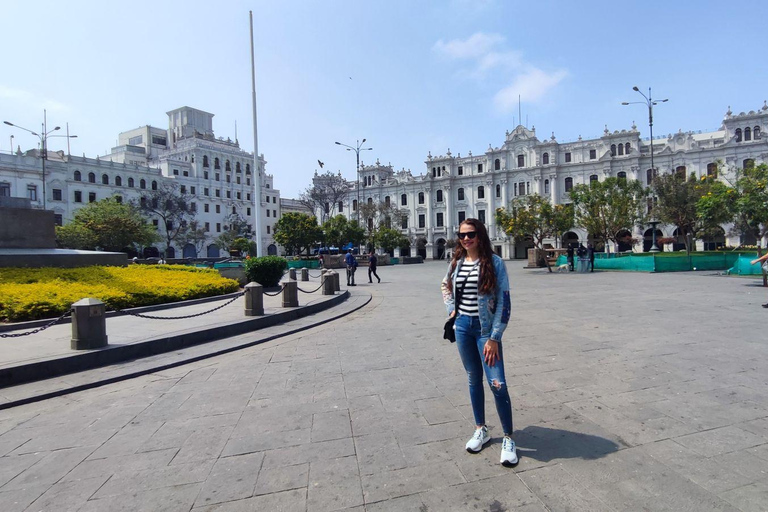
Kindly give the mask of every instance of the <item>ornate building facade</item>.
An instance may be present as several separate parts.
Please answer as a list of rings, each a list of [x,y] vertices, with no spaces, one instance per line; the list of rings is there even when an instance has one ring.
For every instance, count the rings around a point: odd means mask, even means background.
[[[118,143],[109,154],[92,158],[68,155],[63,152],[48,152],[43,178],[40,150],[32,150],[11,155],[0,155],[0,195],[30,198],[34,207],[52,209],[59,225],[71,221],[76,210],[88,203],[114,196],[123,201],[137,200],[143,191],[155,189],[165,180],[176,182],[181,193],[188,195],[197,213],[196,221],[209,234],[201,250],[191,244],[181,247],[170,247],[170,253],[176,257],[214,257],[220,255],[214,240],[228,229],[228,217],[234,213],[252,224],[255,220],[255,207],[263,208],[262,238],[260,242],[269,254],[277,254],[278,248],[272,237],[281,209],[280,191],[274,188],[273,176],[263,173],[261,202],[254,197],[254,180],[259,178],[253,168],[253,154],[242,150],[237,140],[216,138],[212,128],[212,114],[186,106],[167,113],[169,122],[168,129],[144,126],[119,134]],[[267,163],[260,154],[261,168]]]
[[[508,206],[515,197],[535,193],[549,198],[555,204],[570,203],[569,192],[575,185],[612,177],[625,177],[649,185],[653,178],[651,167],[651,147],[654,154],[654,165],[658,173],[681,172],[698,176],[720,174],[719,178],[724,178],[735,169],[754,163],[768,162],[768,137],[763,136],[768,126],[768,102],[758,110],[734,115],[729,108],[719,130],[711,132],[680,132],[649,140],[642,139],[635,124],[629,130],[611,131],[606,127],[601,138],[559,142],[554,135],[543,141],[537,138],[535,129],[519,126],[506,134],[502,144],[479,153],[433,155],[429,153],[425,162],[426,173],[415,176],[408,170],[395,171],[391,165],[361,165],[358,183],[350,183],[348,205],[339,204],[341,213],[354,220],[357,215],[357,196],[364,202],[394,202],[403,214],[400,229],[412,242],[422,238],[422,254],[429,258],[443,258],[446,250],[446,240],[453,237],[462,219],[473,217],[482,220],[488,228],[495,251],[504,258],[526,258],[530,241],[510,239],[495,223],[495,209]],[[728,243],[736,245],[743,241],[728,238],[728,226],[724,226],[722,237],[698,242],[701,250]],[[550,241],[556,247],[566,241],[587,241],[588,233],[574,229],[559,240]],[[677,237],[676,225],[658,227],[662,236]],[[633,236],[650,238],[650,230],[636,228]]]

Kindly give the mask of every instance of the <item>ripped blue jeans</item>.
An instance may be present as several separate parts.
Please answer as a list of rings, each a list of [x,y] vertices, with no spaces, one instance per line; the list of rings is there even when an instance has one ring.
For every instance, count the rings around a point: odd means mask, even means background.
[[[499,360],[491,368],[485,363],[483,355],[484,346],[489,337],[481,335],[481,329],[479,317],[458,315],[455,324],[456,344],[464,367],[468,376],[470,397],[476,425],[485,425],[485,407],[483,373],[485,372],[490,389],[494,395],[497,412],[505,435],[513,435],[513,424],[511,403],[505,379],[503,359],[502,344],[499,342]]]

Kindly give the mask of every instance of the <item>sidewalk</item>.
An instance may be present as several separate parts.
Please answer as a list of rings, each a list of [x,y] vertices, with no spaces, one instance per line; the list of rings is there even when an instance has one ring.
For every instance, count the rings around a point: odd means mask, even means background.
[[[159,369],[171,367],[256,344],[340,317],[364,305],[371,297],[361,292],[351,293],[343,289],[332,296],[324,296],[318,288],[320,279],[311,279],[307,282],[298,281],[298,287],[313,293],[298,292],[299,308],[282,308],[282,294],[274,296],[264,295],[264,316],[248,317],[244,315],[244,297],[231,294],[221,299],[161,309],[141,308],[141,314],[170,319],[153,319],[128,315],[107,316],[106,322],[108,346],[98,350],[71,350],[72,326],[69,322],[57,324],[41,332],[17,338],[0,338],[0,405],[1,409],[147,373]],[[182,357],[171,352],[189,348],[193,349]],[[99,372],[83,375],[75,373],[102,367]],[[26,328],[14,331],[4,331],[4,335],[30,331]],[[226,342],[214,345],[209,342],[226,338]],[[45,384],[36,383],[46,378]],[[168,317],[187,317],[174,319]]]

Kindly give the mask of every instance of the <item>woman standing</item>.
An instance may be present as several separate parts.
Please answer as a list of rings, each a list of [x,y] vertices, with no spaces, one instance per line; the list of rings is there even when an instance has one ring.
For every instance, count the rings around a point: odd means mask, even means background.
[[[483,223],[476,219],[467,219],[460,224],[456,249],[447,273],[441,284],[445,305],[450,316],[456,315],[455,327],[456,343],[462,362],[468,376],[470,397],[476,426],[476,430],[466,445],[467,452],[476,453],[491,439],[485,423],[483,372],[494,396],[497,410],[504,434],[500,463],[510,468],[518,463],[515,444],[511,437],[513,431],[512,410],[505,378],[501,338],[509,320],[510,312],[510,298],[508,277],[503,260],[493,253],[487,231]]]

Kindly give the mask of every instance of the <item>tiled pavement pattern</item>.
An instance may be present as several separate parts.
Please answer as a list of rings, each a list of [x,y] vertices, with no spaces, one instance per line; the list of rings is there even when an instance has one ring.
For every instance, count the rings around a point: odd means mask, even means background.
[[[655,274],[624,273],[550,274],[508,262],[513,290],[513,318],[504,341],[507,375],[513,402],[521,463],[513,470],[500,467],[498,437],[477,456],[463,451],[473,427],[465,377],[454,346],[439,339],[444,314],[437,285],[446,264],[434,261],[423,265],[380,268],[382,284],[360,284],[375,295],[370,305],[338,321],[256,347],[136,379],[0,412],[0,510],[159,511],[332,511],[510,511],[579,510],[768,511],[768,311],[758,307],[768,296],[753,280],[716,276],[711,273]],[[486,393],[491,434],[498,436],[499,428],[490,393]]]

